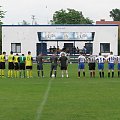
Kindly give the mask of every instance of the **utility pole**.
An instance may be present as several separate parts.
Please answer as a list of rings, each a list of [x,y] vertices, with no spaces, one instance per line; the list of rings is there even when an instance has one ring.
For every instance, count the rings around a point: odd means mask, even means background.
[[[35,23],[35,15],[32,15],[31,20],[32,18],[32,25],[36,24]]]

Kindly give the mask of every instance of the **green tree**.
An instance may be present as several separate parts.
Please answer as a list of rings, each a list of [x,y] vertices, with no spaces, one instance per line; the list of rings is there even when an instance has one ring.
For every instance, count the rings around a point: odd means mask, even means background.
[[[53,24],[92,24],[93,22],[93,20],[90,20],[87,16],[87,18],[84,17],[81,11],[77,11],[73,9],[69,9],[69,8],[66,10],[60,9],[62,10],[56,11],[53,15],[53,20],[49,21]]]
[[[4,19],[5,15],[6,11],[2,11],[1,8],[3,6],[0,6],[0,25],[3,24],[2,19],[3,17]]]
[[[117,9],[112,9],[112,11],[110,11],[110,17],[114,18],[113,19],[113,21],[120,21],[120,9],[115,8]]]
[[[6,11],[2,11],[1,9],[1,5],[0,8],[0,53],[2,50],[2,29],[1,25],[3,24],[2,19],[3,18],[4,18]]]

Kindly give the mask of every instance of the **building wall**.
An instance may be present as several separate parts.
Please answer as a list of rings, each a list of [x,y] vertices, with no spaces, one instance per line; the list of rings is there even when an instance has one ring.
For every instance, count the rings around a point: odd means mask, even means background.
[[[116,56],[118,53],[118,26],[116,25],[77,25],[70,25],[72,26],[66,25],[61,26],[53,25],[49,25],[27,26],[9,25],[3,25],[2,28],[2,51],[6,51],[8,55],[11,50],[11,43],[21,43],[21,53],[28,54],[26,53],[30,50],[31,51],[33,56],[36,56],[36,43],[40,43],[40,40],[39,42],[38,38],[37,32],[95,32],[94,41],[91,42],[90,43],[93,43],[93,54],[96,55],[100,52],[100,43],[110,43],[110,51],[113,51]],[[85,43],[89,43],[89,42],[85,41],[80,41],[78,42],[75,43],[76,48],[78,46],[81,50],[85,44]],[[51,46],[57,46],[57,42],[47,42],[48,46],[47,44],[48,49]],[[59,46],[61,49],[64,45],[65,41],[61,42],[59,42]],[[69,41],[65,42],[68,43]],[[104,53],[107,54],[109,53]]]

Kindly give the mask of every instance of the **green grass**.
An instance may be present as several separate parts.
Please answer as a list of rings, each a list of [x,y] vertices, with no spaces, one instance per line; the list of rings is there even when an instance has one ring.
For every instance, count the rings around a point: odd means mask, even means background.
[[[36,67],[34,65],[33,78],[27,79],[22,79],[16,78],[18,79],[12,78],[14,79],[8,78],[0,78],[0,120],[120,120],[120,78],[117,78],[117,71],[115,71],[115,78],[107,78],[107,66],[106,69],[105,73],[105,78],[100,79],[98,75],[98,71],[96,69],[96,78],[90,78],[89,76],[89,72],[87,66],[86,67],[86,77],[77,78],[77,64],[73,64],[69,65],[69,78],[61,78],[61,72],[58,67],[57,78],[49,78],[50,65],[46,64],[44,66],[45,78],[37,78]],[[7,70],[6,73],[7,75]]]

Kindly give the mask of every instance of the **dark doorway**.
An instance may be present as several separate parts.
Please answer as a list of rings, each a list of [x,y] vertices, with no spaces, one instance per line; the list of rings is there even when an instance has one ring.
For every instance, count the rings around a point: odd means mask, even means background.
[[[37,55],[40,53],[44,54],[42,55],[47,55],[47,43],[37,43],[36,46]]]
[[[93,43],[85,43],[86,52],[87,54],[91,54],[93,51]]]
[[[73,43],[64,43],[64,47],[67,53],[68,52],[69,53],[73,53]]]

